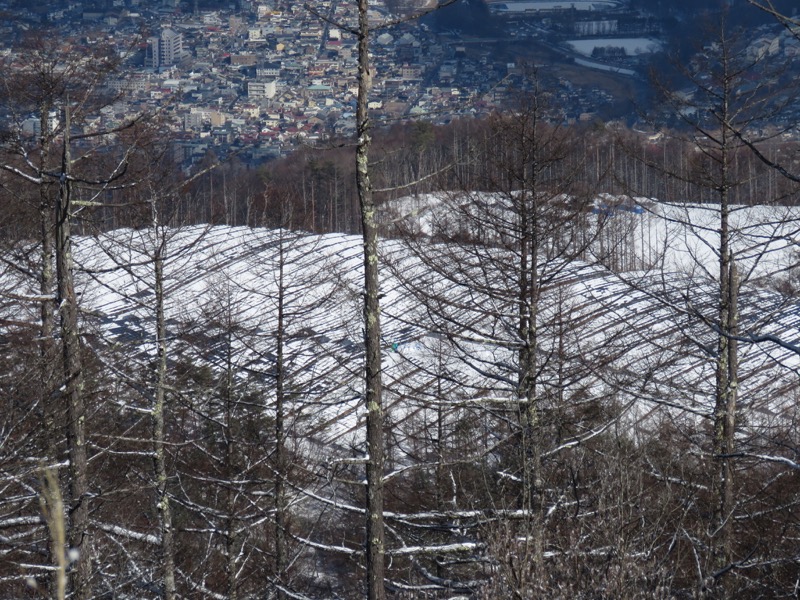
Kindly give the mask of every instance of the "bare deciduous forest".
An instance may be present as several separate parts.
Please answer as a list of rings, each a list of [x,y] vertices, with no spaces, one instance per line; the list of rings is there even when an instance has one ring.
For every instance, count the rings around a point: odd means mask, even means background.
[[[93,118],[110,101],[101,82],[118,65],[114,55],[63,56],[45,42],[4,65],[0,249],[0,597],[137,599],[362,598],[795,598],[800,584],[800,465],[798,432],[800,167],[796,137],[774,126],[776,114],[792,105],[782,63],[748,53],[740,33],[720,25],[700,56],[682,68],[683,88],[663,91],[663,103],[680,124],[641,132],[617,124],[563,125],[546,89],[535,87],[500,115],[436,126],[419,121],[373,130],[367,113],[369,31],[366,19],[355,32],[363,35],[357,141],[305,149],[259,168],[211,157],[188,173],[172,162],[171,143],[158,134],[161,115],[136,115],[113,131],[95,128]],[[26,135],[19,124],[32,113],[40,117],[37,135]]]

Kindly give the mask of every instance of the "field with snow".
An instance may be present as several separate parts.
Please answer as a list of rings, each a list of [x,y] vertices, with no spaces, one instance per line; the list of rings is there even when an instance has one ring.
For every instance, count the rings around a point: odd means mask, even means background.
[[[188,332],[176,338],[173,345],[182,357],[223,369],[227,350],[233,353],[240,378],[268,379],[275,353],[273,330],[281,285],[291,286],[290,307],[304,316],[291,323],[286,353],[292,357],[294,385],[325,391],[321,405],[312,393],[292,409],[314,424],[303,441],[307,448],[325,447],[334,454],[359,445],[362,436],[361,361],[361,239],[337,234],[317,236],[246,228],[194,227],[169,232],[166,313],[171,330]],[[687,344],[710,343],[715,337],[700,317],[714,318],[714,282],[717,277],[715,211],[711,206],[670,206],[639,198],[622,209],[607,198],[598,200],[594,218],[605,218],[604,231],[582,261],[541,267],[554,270],[548,294],[542,299],[540,345],[544,356],[555,343],[566,344],[567,362],[579,386],[598,399],[609,396],[618,379],[650,373],[629,409],[632,416],[663,409],[659,399],[670,388],[673,418],[711,411],[714,360],[687,351]],[[478,401],[488,389],[492,398],[514,398],[514,318],[503,313],[513,305],[513,296],[504,293],[509,258],[498,254],[490,268],[470,253],[445,246],[413,247],[389,239],[383,243],[383,315],[384,362],[389,413],[399,426],[419,419],[432,401],[417,391],[433,386],[438,369],[460,374],[446,389],[453,404]],[[153,354],[152,277],[145,257],[155,242],[150,231],[121,230],[104,236],[79,239],[74,253],[80,269],[94,274],[80,277],[80,291],[89,330],[99,338],[127,345],[130,356]],[[800,344],[800,304],[763,287],[796,265],[797,215],[785,209],[759,207],[735,210],[733,250],[743,279],[742,322],[752,334],[776,336],[790,344]],[[784,394],[794,386],[800,355],[774,344],[742,345],[742,399],[776,418],[786,409]],[[392,209],[417,222],[417,231],[429,231],[435,214],[444,209],[443,197],[434,195],[400,200]],[[207,327],[212,314],[236,324],[245,333],[220,348]],[[566,336],[554,326],[564,311],[573,323]],[[581,366],[595,362],[608,364],[602,372],[585,372]],[[115,268],[121,255],[138,267]],[[282,260],[284,283],[276,278]]]
[[[586,56],[591,56],[596,48],[623,48],[626,56],[637,56],[635,55],[657,52],[661,49],[662,43],[658,40],[651,38],[597,38],[595,39],[582,39],[570,40],[565,42],[575,51]]]
[[[520,393],[520,367],[525,347],[533,347],[535,417],[540,419],[546,566],[559,577],[572,563],[581,566],[573,585],[604,590],[609,564],[650,570],[683,591],[694,585],[674,575],[676,530],[707,531],[704,499],[717,366],[718,270],[718,212],[713,205],[668,205],[649,199],[602,196],[560,221],[576,205],[563,196],[539,208],[557,224],[541,242],[536,268],[520,275],[530,256],[518,250],[519,196],[442,193],[403,198],[382,208],[381,219],[387,233],[399,228],[414,235],[385,237],[381,244],[382,363],[389,577],[396,586],[452,598],[455,580],[465,594],[491,589],[502,561],[511,547],[525,557],[530,513],[520,507],[522,412],[534,404]],[[153,372],[158,359],[155,253],[163,257],[167,371],[166,444],[182,588],[219,600],[229,597],[220,565],[235,556],[238,583],[260,599],[271,584],[278,474],[286,484],[284,514],[292,565],[289,598],[360,597],[355,579],[363,548],[365,431],[362,242],[359,236],[200,225],[169,229],[122,229],[73,239],[87,384],[94,563],[120,600],[156,600],[160,536],[153,492]],[[800,362],[800,305],[796,296],[775,291],[797,285],[798,211],[774,207],[735,207],[732,216],[732,252],[740,275],[737,403],[737,468],[754,481],[737,514],[775,516],[775,483],[798,468],[790,441],[797,424]],[[33,271],[17,267],[36,255],[36,248],[23,243],[6,251],[0,278],[0,344],[8,366],[0,387],[12,399],[0,427],[9,510],[0,517],[2,551],[15,552],[8,540],[41,539],[40,506],[35,492],[35,436],[42,426],[36,403],[40,369],[39,322],[42,297]],[[520,280],[538,282],[529,322],[519,317],[531,291],[520,296]],[[43,579],[49,571],[21,555],[13,560]],[[670,523],[654,534],[638,522]],[[770,543],[763,556],[794,551]],[[289,460],[274,458],[280,446]]]
[[[526,12],[542,12],[568,10],[590,11],[607,10],[618,7],[620,3],[616,0],[579,0],[575,1],[531,0],[505,0],[489,2],[490,10],[501,14],[505,13]]]
[[[624,271],[657,270],[713,278],[718,277],[719,209],[713,204],[665,203],[647,198],[618,198],[601,194],[595,201],[594,215],[604,217],[604,233],[594,246],[596,255],[602,253],[601,244],[620,250],[619,255],[625,262]],[[731,245],[741,273],[750,279],[767,281],[783,277],[800,263],[800,209],[788,206],[732,206],[730,217]],[[429,235],[446,219],[450,204],[467,204],[476,200],[472,195],[436,193],[400,198],[385,208],[384,219],[388,222],[402,223],[413,232]],[[482,193],[481,198],[492,198]]]
[[[310,424],[301,442],[307,449],[325,447],[333,454],[350,452],[362,440],[362,397],[361,239],[343,234],[314,235],[237,227],[188,227],[166,232],[166,318],[173,335],[170,348],[183,359],[221,371],[232,357],[240,380],[264,386],[268,395],[275,358],[275,324],[279,297],[293,318],[287,323],[286,356],[290,356],[293,385],[315,391],[294,404],[295,417]],[[635,416],[661,410],[659,399],[670,389],[673,417],[709,412],[712,396],[714,357],[688,351],[689,346],[713,343],[714,333],[703,321],[715,319],[715,281],[719,278],[717,211],[712,205],[668,205],[639,197],[624,201],[604,196],[596,201],[590,224],[604,222],[599,234],[577,261],[542,263],[539,276],[549,281],[539,309],[540,351],[545,357],[560,343],[565,358],[562,367],[573,372],[573,386],[600,400],[613,393]],[[515,392],[514,256],[498,248],[485,254],[454,246],[385,240],[382,247],[384,365],[389,412],[399,425],[419,419],[434,402],[420,391],[438,385],[454,404],[479,401],[486,396],[511,400]],[[736,207],[732,214],[732,250],[740,276],[743,336],[784,342],[741,344],[742,401],[775,418],[784,412],[800,366],[800,303],[775,291],[777,283],[795,278],[800,230],[800,216],[795,209],[772,207]],[[150,230],[120,230],[76,240],[74,252],[85,328],[101,357],[105,346],[123,349],[130,360],[145,363],[155,354],[154,283],[150,256],[158,240]],[[433,194],[399,200],[383,213],[384,220],[403,221],[421,236],[448,217],[450,196]],[[35,283],[9,271],[2,281],[9,295],[37,298]],[[18,303],[7,303],[0,316],[10,323],[36,318],[36,302],[22,312]],[[647,374],[636,396],[627,399],[614,380]],[[243,332],[223,344],[220,339],[226,322]],[[482,203],[502,211],[500,199],[482,195]],[[442,369],[459,375],[442,383],[437,374]],[[603,371],[585,370],[586,364],[607,364]],[[569,314],[570,329],[564,332],[561,314]]]

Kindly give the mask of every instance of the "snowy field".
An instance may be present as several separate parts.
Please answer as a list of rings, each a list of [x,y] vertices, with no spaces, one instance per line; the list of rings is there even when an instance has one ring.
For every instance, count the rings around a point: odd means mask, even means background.
[[[604,574],[620,527],[634,531],[633,543],[618,541],[625,570],[639,560],[669,563],[653,553],[654,538],[639,539],[640,518],[619,504],[653,503],[653,490],[662,480],[677,510],[648,512],[657,524],[698,509],[707,489],[701,460],[710,442],[718,348],[719,209],[713,205],[669,205],[646,198],[600,196],[586,205],[560,195],[520,215],[520,195],[442,193],[403,198],[381,209],[382,226],[402,225],[416,236],[383,238],[380,244],[381,347],[386,466],[389,559],[398,562],[411,552],[436,556],[456,546],[487,562],[515,553],[522,545],[479,546],[488,536],[471,527],[527,514],[515,504],[486,504],[472,486],[506,494],[505,481],[517,482],[521,409],[520,363],[528,347],[535,370],[535,404],[547,436],[541,459],[566,482],[562,489],[548,483],[547,517],[556,528],[580,516],[588,539],[548,545],[548,559],[572,561],[596,555]],[[140,581],[157,581],[159,535],[151,487],[153,391],[158,361],[156,255],[162,257],[170,436],[178,542],[196,551],[201,565],[181,580],[208,598],[224,600],[222,580],[205,575],[223,571],[228,531],[242,537],[242,576],[253,577],[262,598],[270,562],[255,563],[260,552],[271,562],[270,531],[277,504],[271,455],[279,439],[291,455],[286,505],[298,549],[292,560],[313,585],[332,583],[358,569],[326,554],[358,558],[361,548],[365,416],[362,240],[360,236],[200,225],[168,229],[123,229],[72,238],[87,378],[91,378],[93,489],[91,518],[107,573],[121,572],[134,591],[112,594],[123,600],[144,598]],[[736,433],[748,459],[759,459],[747,476],[763,469],[769,485],[756,481],[765,501],[741,508],[765,507],[768,528],[776,522],[771,482],[787,480],[789,501],[796,501],[790,478],[798,467],[791,440],[800,419],[800,296],[776,292],[775,279],[795,277],[800,231],[799,209],[735,206],[731,215],[731,253],[739,268]],[[37,385],[40,355],[42,292],[36,274],[40,247],[22,242],[0,253],[0,337],[9,356],[6,389]],[[31,510],[6,510],[5,527],[42,527],[35,490],[33,429],[22,429],[22,442],[7,461],[25,487],[23,495],[7,494],[10,504],[24,498]],[[545,231],[534,255],[521,250],[519,224],[535,222]],[[609,471],[608,480],[631,479],[594,504],[588,497]],[[611,461],[627,462],[638,446],[646,458],[617,473]],[[121,487],[105,487],[106,464],[120,469]],[[659,544],[670,561],[675,536],[667,528]],[[9,401],[8,440],[22,411]],[[350,598],[358,595],[321,592],[300,598]],[[24,575],[49,570],[26,562]],[[772,462],[791,468],[775,474],[765,468]],[[591,534],[599,522],[609,525],[609,534]],[[39,414],[24,407],[35,427],[41,427]],[[595,462],[615,446],[622,452]],[[232,488],[241,502],[227,505]],[[225,456],[234,445],[240,461]],[[284,436],[276,434],[279,409]]]
[[[570,40],[565,42],[575,51],[586,56],[591,56],[596,48],[623,48],[627,56],[633,56],[656,52],[660,50],[662,46],[661,41],[651,38],[599,38],[595,39],[584,39]]]
[[[629,76],[634,76],[637,74],[634,70],[617,67],[610,65],[582,59],[576,59],[575,63],[579,65],[599,70],[616,73]]]
[[[305,390],[291,408],[293,422],[303,423],[303,446],[346,455],[361,442],[363,431],[361,238],[341,234],[313,235],[237,227],[188,227],[167,232],[165,306],[172,355],[221,370],[233,356],[237,377],[272,393],[277,310],[282,286],[286,328],[286,368],[294,389]],[[570,380],[557,389],[623,402],[636,423],[644,415],[669,414],[671,419],[708,413],[712,394],[714,360],[696,352],[697,345],[713,344],[714,334],[702,321],[714,317],[714,285],[718,276],[716,211],[713,206],[669,206],[646,199],[618,199],[598,198],[590,224],[604,219],[605,227],[582,261],[543,263],[540,275],[549,282],[539,310],[541,352],[559,345]],[[444,397],[455,407],[486,401],[512,401],[515,393],[515,337],[513,255],[491,248],[480,254],[457,246],[414,244],[386,239],[382,245],[382,320],[387,411],[396,427],[427,420],[427,412]],[[800,212],[783,208],[757,207],[734,210],[732,248],[742,279],[742,329],[747,335],[772,336],[786,344],[741,344],[741,402],[771,420],[787,412],[800,361],[800,304],[761,285],[787,275],[797,262]],[[155,357],[154,288],[151,255],[159,240],[151,231],[118,230],[101,236],[76,239],[75,255],[85,330],[91,339],[123,351],[131,364],[147,364]],[[447,209],[443,194],[397,200],[388,218],[412,220],[418,233],[427,234],[438,211]],[[1,280],[15,297],[37,297],[36,284],[15,279],[9,270]],[[20,306],[6,305],[0,317],[19,321]],[[31,301],[27,318],[36,319],[36,301]],[[224,342],[226,327],[238,333]],[[672,399],[668,408],[659,400],[666,395]],[[635,398],[622,390],[636,388]]]
[[[507,0],[502,2],[489,2],[490,10],[498,13],[517,12],[564,11],[574,9],[580,11],[587,11],[608,10],[616,8],[621,4],[617,0],[562,1],[540,0],[523,0],[519,1],[511,0]]]
[[[621,227],[627,231],[627,238],[645,267],[671,272],[681,272],[689,275],[716,279],[719,274],[719,210],[717,205],[668,204],[637,198],[635,202],[645,210],[641,213],[620,212],[613,217],[624,222]],[[800,211],[796,208],[773,206],[733,206],[730,215],[731,249],[742,277],[766,281],[772,278],[782,276],[798,264],[800,245]]]
[[[646,198],[619,198],[603,195],[596,199],[594,214],[605,216],[606,235],[598,239],[595,250],[598,255],[601,241],[612,241],[617,247],[625,249],[627,270],[659,270],[714,278],[718,277],[719,209],[717,205],[669,204]],[[800,262],[800,208],[762,205],[753,207],[733,206],[730,213],[731,246],[741,274],[749,278],[766,280],[778,276],[783,276]],[[415,232],[430,236],[435,223],[441,225],[448,217],[450,203],[462,204],[475,201],[475,197],[456,194],[436,193],[402,198],[395,201],[385,209],[384,220],[404,223]],[[503,203],[501,196],[492,201],[490,195],[481,194],[483,201]]]

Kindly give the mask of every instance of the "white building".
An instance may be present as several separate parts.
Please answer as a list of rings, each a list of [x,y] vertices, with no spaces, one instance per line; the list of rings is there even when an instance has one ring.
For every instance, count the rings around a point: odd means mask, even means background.
[[[276,93],[276,80],[271,80],[269,81],[249,81],[247,87],[247,95],[251,98],[273,98]]]
[[[256,68],[256,77],[264,79],[276,78],[280,76],[281,70],[281,63],[278,62],[268,63]]]
[[[252,42],[262,42],[266,40],[263,29],[260,27],[256,27],[248,29],[248,40]]]
[[[159,36],[155,36],[148,38],[145,59],[145,67],[152,68],[157,68],[175,65],[184,57],[183,40],[182,34],[178,33],[171,29],[164,29]]]
[[[37,116],[32,116],[22,122],[22,134],[28,136],[35,136],[37,137],[41,135],[41,119]],[[59,111],[53,110],[48,113],[46,121],[46,126],[48,129],[48,133],[52,133],[57,129],[60,124]]]

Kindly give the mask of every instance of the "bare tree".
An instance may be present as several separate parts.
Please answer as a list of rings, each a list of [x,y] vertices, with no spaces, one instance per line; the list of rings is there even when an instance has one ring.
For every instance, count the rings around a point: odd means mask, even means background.
[[[79,188],[90,203],[122,177],[126,172],[127,155],[124,151],[112,162],[108,172],[100,176],[94,171],[78,172],[77,165],[88,163],[110,131],[92,131],[83,126],[87,117],[102,104],[98,87],[116,64],[116,57],[104,48],[68,59],[59,53],[56,45],[40,38],[25,47],[19,55],[21,63],[11,70],[4,94],[5,105],[18,127],[7,132],[5,143],[7,158],[0,167],[26,185],[36,186],[39,190],[41,245],[40,278],[43,357],[50,355],[50,341],[57,317],[61,351],[61,397],[65,405],[67,443],[69,459],[69,508],[68,541],[77,557],[71,572],[71,589],[76,598],[88,598],[91,594],[91,537],[88,519],[90,502],[86,437],[86,406],[77,298],[75,291],[71,225],[78,206],[84,201],[75,194]],[[34,140],[26,139],[20,116],[29,110],[36,114],[39,131]],[[45,425],[55,439],[54,412],[49,399],[44,399]],[[16,86],[23,78],[34,85]],[[76,157],[73,148],[79,145],[81,149]]]
[[[559,481],[551,466],[560,452],[579,444],[584,435],[594,436],[618,416],[605,415],[596,422],[577,416],[586,400],[581,389],[593,379],[592,360],[599,371],[614,355],[610,345],[589,350],[582,347],[578,324],[585,318],[572,308],[568,290],[575,281],[605,217],[592,214],[593,198],[584,187],[581,162],[571,156],[578,148],[573,131],[562,128],[544,90],[538,89],[504,114],[493,117],[474,153],[476,175],[462,191],[432,193],[419,199],[400,199],[391,213],[396,229],[407,225],[412,236],[392,252],[392,271],[419,304],[410,314],[392,313],[388,316],[416,330],[419,337],[442,337],[447,344],[438,344],[446,369],[435,369],[409,350],[408,359],[421,374],[410,377],[415,386],[407,394],[428,398],[427,403],[458,407],[476,416],[470,427],[462,420],[461,443],[465,450],[464,436],[477,444],[454,460],[463,481],[454,484],[453,505],[438,516],[445,520],[468,508],[483,506],[499,529],[508,528],[503,537],[512,546],[519,563],[509,572],[508,587],[489,588],[523,597],[548,590],[545,548],[554,541]],[[492,575],[473,568],[471,581],[456,570],[451,573],[449,585],[473,590],[492,581]],[[435,399],[421,391],[439,386],[445,381],[449,394]],[[562,446],[564,432],[575,438]],[[481,519],[471,520],[470,528],[484,524]],[[490,560],[503,564],[502,556],[492,555]],[[434,582],[447,586],[445,576]]]
[[[382,397],[380,299],[378,240],[378,227],[375,202],[370,174],[370,151],[372,140],[372,126],[368,106],[375,71],[370,59],[370,44],[372,33],[369,18],[369,0],[359,0],[357,6],[357,26],[343,28],[357,38],[357,81],[355,162],[356,166],[356,184],[360,208],[364,256],[364,304],[365,386],[367,463],[366,468],[366,561],[367,597],[371,600],[379,600],[385,597],[384,583],[385,575],[385,536],[383,515],[384,449],[384,418]],[[417,18],[431,9],[427,9],[400,20]],[[314,14],[321,15],[307,6]]]
[[[787,14],[788,10],[783,10],[772,0],[748,0],[749,4],[773,16],[777,21],[796,35],[794,29],[798,24],[797,18],[791,15]]]
[[[384,568],[385,544],[384,535],[383,504],[384,450],[381,363],[378,242],[378,225],[376,221],[375,206],[370,178],[369,156],[371,140],[371,125],[367,107],[373,75],[369,57],[370,30],[368,12],[369,5],[368,0],[358,0],[358,91],[356,121],[356,179],[360,206],[364,253],[365,398],[367,410],[366,436],[367,440],[367,524],[366,531],[367,597],[371,600],[379,600],[385,597],[384,585],[385,573]]]
[[[662,297],[677,321],[698,364],[707,363],[715,384],[708,387],[709,401],[701,410],[711,424],[703,450],[709,487],[693,502],[710,503],[699,539],[692,541],[696,562],[698,595],[730,594],[740,569],[754,550],[740,535],[749,474],[737,458],[747,444],[742,429],[756,427],[743,408],[753,409],[757,402],[745,382],[752,377],[758,349],[741,349],[744,329],[755,333],[769,321],[743,314],[750,300],[741,298],[755,293],[765,269],[782,270],[782,265],[765,266],[786,235],[792,236],[797,229],[796,216],[790,207],[795,192],[792,185],[767,186],[766,169],[758,164],[757,154],[769,153],[776,140],[773,120],[785,106],[785,98],[778,91],[783,75],[780,68],[771,69],[762,55],[752,52],[745,32],[732,30],[723,11],[708,42],[687,65],[678,65],[687,85],[680,92],[666,91],[665,96],[677,123],[675,131],[662,130],[664,155],[642,153],[640,160],[668,184],[663,188],[679,190],[676,196],[645,205],[650,220],[659,220],[665,234],[656,234],[671,261],[661,265],[662,274],[642,277],[643,289],[651,289],[656,278],[667,290]],[[668,160],[667,137],[671,146],[684,150]],[[696,400],[687,399],[686,410],[697,410]],[[676,264],[676,258],[683,251],[689,260]],[[668,273],[677,269],[687,272],[686,278]],[[759,73],[759,84],[748,84],[755,72]],[[703,299],[698,286],[702,283],[702,291],[714,297]],[[750,366],[742,367],[744,357]]]

